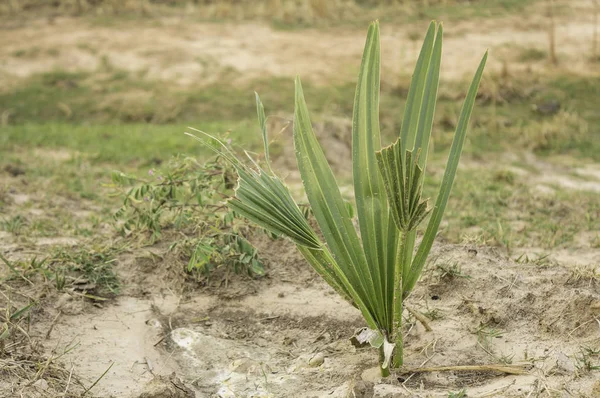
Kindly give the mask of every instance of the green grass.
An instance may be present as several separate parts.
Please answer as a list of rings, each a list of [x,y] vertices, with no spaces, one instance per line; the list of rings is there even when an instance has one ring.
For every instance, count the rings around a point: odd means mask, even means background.
[[[541,61],[548,58],[548,54],[546,50],[535,48],[519,48],[518,53],[517,59],[521,62]]]
[[[294,83],[291,79],[275,78],[257,80],[241,84],[229,85],[221,83],[237,76],[225,71],[221,82],[203,86],[179,87],[168,82],[154,81],[147,79],[142,75],[115,69],[108,65],[97,73],[48,72],[34,76],[10,91],[0,92],[0,109],[4,114],[5,124],[14,125],[36,122],[93,123],[97,124],[130,123],[171,124],[193,121],[205,123],[219,121],[235,122],[253,117],[255,110],[252,103],[254,90],[263,94],[271,113],[285,112],[290,113],[293,108],[293,97],[290,93]],[[315,87],[308,84],[306,90],[317,98],[313,108],[325,112],[353,96],[352,84],[329,87]],[[349,113],[351,103],[345,106]]]
[[[45,201],[39,194],[39,186],[46,186],[46,195],[56,195],[73,200],[87,200],[100,204],[108,215],[110,207],[117,206],[100,184],[110,182],[110,171],[116,169],[146,175],[149,169],[179,153],[185,153],[203,158],[210,156],[204,148],[182,134],[186,125],[140,125],[94,126],[60,124],[12,126],[4,128],[0,144],[0,153],[4,154],[0,163],[0,170],[6,163],[18,164],[25,170],[34,203],[22,205],[22,213],[8,214],[0,219],[1,229],[29,236],[50,236],[61,231],[83,236],[95,233],[94,227],[76,227],[81,221],[56,208],[52,217],[34,218],[25,214],[27,208],[45,206],[36,204],[36,200]],[[535,173],[522,163],[504,164],[500,155],[488,152],[483,158],[496,166],[476,167],[460,166],[446,215],[447,224],[442,234],[451,241],[460,242],[474,230],[482,241],[509,247],[534,246],[549,248],[569,244],[579,231],[592,230],[600,221],[600,207],[595,193],[579,191],[568,191],[558,188],[555,197],[535,199],[534,190],[525,179],[507,170],[510,165]],[[251,121],[249,126],[244,122],[230,132],[234,142],[251,143],[254,149],[259,149],[260,134],[255,127],[255,121]],[[33,154],[61,148],[66,149],[76,154],[72,159],[61,162]],[[426,174],[426,195],[431,196],[438,186],[441,172]],[[436,150],[431,162],[433,166],[441,169],[445,157]],[[207,131],[226,131],[218,122],[204,126]],[[514,231],[512,225],[522,221],[529,226],[525,231]],[[471,154],[466,154],[465,159],[478,160]]]
[[[454,392],[449,392],[448,394],[448,398],[465,398],[468,396],[466,390],[467,389],[461,389],[460,391]]]
[[[60,291],[66,288],[74,289],[73,291],[93,300],[103,300],[107,297],[113,297],[119,292],[120,284],[118,277],[113,268],[116,254],[123,250],[122,247],[102,245],[92,245],[74,249],[57,247],[48,254],[42,257],[33,256],[25,260],[11,261],[0,254],[0,264],[6,265],[11,272],[7,277],[0,279],[0,283],[11,280],[23,280],[31,284],[37,284],[38,289],[56,289]]]
[[[597,161],[600,160],[600,114],[598,111],[598,98],[600,98],[600,76],[579,78],[574,76],[564,75],[553,80],[549,86],[553,95],[567,107],[567,108],[577,110],[581,117],[589,123],[590,129],[588,139],[575,145],[569,142],[565,146],[576,153],[579,152],[582,156],[591,158]]]
[[[39,123],[4,127],[0,142],[0,152],[9,154],[20,148],[66,149],[76,155],[80,153],[84,158],[96,164],[109,163],[114,166],[149,167],[160,163],[180,153],[199,156],[208,155],[208,151],[193,143],[191,139],[183,134],[188,124],[155,125],[147,124],[108,124],[104,125],[70,124],[62,122]],[[251,146],[259,142],[260,137],[255,126],[250,126],[246,121],[228,122],[217,122],[193,123],[208,131],[227,136],[236,142],[245,142]],[[20,157],[16,156],[15,161]]]
[[[479,152],[518,151],[525,149],[532,150],[540,155],[568,154],[576,157],[587,158],[596,161],[600,160],[600,117],[596,109],[597,98],[600,94],[600,77],[583,77],[566,74],[540,77],[529,80],[524,76],[517,76],[504,79],[493,77],[484,82],[484,89],[489,97],[484,99],[484,104],[474,121],[475,126],[471,138],[471,146],[466,149],[475,155]],[[558,101],[561,111],[555,115],[545,115],[534,111],[535,106],[552,101]],[[538,134],[544,128],[551,131],[546,135]],[[495,91],[496,101],[492,99]],[[586,124],[586,128],[579,128]]]
[[[515,247],[536,247],[549,248],[564,247],[572,244],[575,237],[581,231],[595,231],[600,220],[600,206],[596,193],[592,192],[567,190],[555,187],[555,194],[551,196],[539,196],[535,194],[535,187],[530,184],[527,178],[514,175],[504,169],[487,166],[488,167],[461,167],[449,201],[446,219],[448,223],[442,233],[445,238],[453,242],[468,240],[502,246],[509,250]],[[439,175],[427,177],[425,189],[427,193],[434,191],[439,183]],[[500,158],[488,158],[496,164],[501,164]]]
[[[179,87],[156,81],[106,65],[98,74],[54,72],[35,76],[12,89],[0,92],[0,113],[7,125],[0,126],[0,170],[9,165],[24,168],[30,187],[22,188],[38,196],[40,191],[75,200],[87,200],[100,204],[106,213],[114,204],[100,185],[109,180],[111,169],[143,174],[180,152],[206,159],[208,152],[183,134],[187,125],[230,138],[236,146],[256,150],[260,148],[260,134],[255,122],[254,89],[261,94],[268,115],[279,115],[290,118],[293,107],[292,82],[281,78],[250,81],[235,86],[222,83],[201,87]],[[518,75],[502,78],[491,75],[484,78],[465,149],[465,158],[488,164],[494,159],[497,166],[472,169],[461,166],[449,207],[443,234],[453,241],[460,241],[478,226],[481,240],[506,246],[532,246],[553,247],[569,244],[580,229],[589,230],[599,219],[597,201],[592,193],[557,191],[557,198],[534,200],[532,190],[523,179],[508,172],[500,157],[504,151],[518,152],[528,148],[543,156],[566,155],[600,162],[600,115],[595,108],[600,93],[600,77],[580,77],[566,74],[533,78]],[[433,165],[441,165],[449,146],[465,84],[442,82],[433,135]],[[351,83],[322,87],[306,83],[305,90],[315,122],[333,116],[350,119],[354,89]],[[75,234],[94,234],[94,228],[76,228],[77,220],[61,213],[57,220],[34,218],[22,212],[1,217],[2,229],[19,231],[21,235],[48,236],[65,228]],[[387,144],[399,131],[409,77],[405,75],[396,86],[383,82],[380,108],[383,140]],[[536,113],[532,106],[558,100],[562,111],[572,115],[571,119]],[[66,151],[72,157],[65,161],[52,160],[52,151]],[[10,187],[0,187],[0,207],[7,208],[6,193]],[[556,130],[549,138],[533,134],[548,126]],[[579,137],[575,135],[578,120],[588,125],[585,134]],[[427,174],[426,190],[437,185],[436,175]],[[512,230],[517,221],[531,226],[523,232]],[[536,173],[524,163],[513,165]]]
[[[54,273],[58,275],[69,273],[73,275],[71,280],[74,284],[83,279],[88,283],[92,284],[90,291],[94,296],[98,295],[103,296],[114,296],[119,292],[120,284],[118,277],[113,268],[113,264],[115,261],[115,255],[123,248],[104,246],[96,246],[94,247],[87,247],[74,250],[68,249],[59,249],[51,255],[48,261],[50,265],[55,264],[61,268]],[[60,284],[56,287],[61,288],[61,280],[55,276],[55,280]]]
[[[122,162],[136,158],[151,159],[183,151],[188,153],[189,143],[180,133],[190,125],[215,134],[232,130],[231,137],[241,145],[254,145],[258,138],[253,123],[255,110],[252,104],[253,91],[260,92],[269,115],[281,115],[289,118],[293,107],[291,92],[292,82],[282,78],[252,81],[233,86],[220,83],[201,87],[177,87],[164,82],[150,81],[142,76],[108,68],[109,72],[96,74],[55,72],[35,76],[12,90],[0,93],[0,110],[7,125],[0,136],[0,151],[18,143],[62,147],[96,154],[99,160]],[[464,150],[472,154],[526,148],[544,154],[566,153],[600,161],[600,117],[596,111],[596,100],[600,94],[600,77],[561,76],[533,79],[522,76],[504,78],[486,77],[478,103],[478,111],[474,116],[472,133]],[[310,111],[318,115],[333,115],[350,119],[353,93],[352,83],[323,87],[307,84],[305,92],[311,97]],[[455,123],[463,87],[458,83],[449,83],[440,96],[434,131],[434,150],[447,150]],[[384,83],[381,100],[382,133],[385,141],[397,134],[401,122],[400,117],[408,82],[406,77],[396,86]],[[534,112],[533,107],[548,101],[559,101],[561,109],[573,116],[567,122]],[[579,120],[588,124],[587,133],[574,140],[572,122]],[[549,138],[530,133],[540,131],[545,127],[552,126],[553,132]]]

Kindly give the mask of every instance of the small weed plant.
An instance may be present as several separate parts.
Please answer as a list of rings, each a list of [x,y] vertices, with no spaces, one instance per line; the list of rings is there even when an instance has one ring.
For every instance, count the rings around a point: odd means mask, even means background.
[[[103,301],[116,296],[119,292],[120,285],[118,277],[113,268],[116,254],[123,248],[107,246],[83,246],[73,250],[58,248],[49,253],[47,257],[41,258],[34,257],[27,260],[10,261],[0,253],[0,264],[6,265],[11,272],[1,282],[13,280],[20,280],[30,286],[36,286],[42,290],[48,287],[52,287],[59,291],[67,291],[95,301]]]
[[[300,79],[295,81],[294,143],[297,163],[312,213],[318,224],[321,234],[314,230],[282,181],[271,169],[264,107],[257,95],[258,118],[264,141],[265,168],[249,156],[250,162],[241,161],[227,144],[203,132],[197,138],[234,166],[238,175],[235,197],[228,201],[228,207],[272,233],[290,238],[312,267],[343,297],[360,310],[368,326],[359,334],[358,339],[380,349],[380,367],[383,375],[389,374],[390,367],[400,367],[403,361],[402,313],[404,300],[410,295],[422,271],[436,235],[452,188],[470,117],[487,56],[483,57],[475,74],[459,117],[447,164],[434,207],[421,195],[437,97],[442,47],[442,26],[432,21],[429,27],[413,74],[399,137],[392,145],[381,149],[379,121],[380,71],[379,23],[374,21],[369,28],[354,100],[352,139],[352,165],[358,232],[354,225],[353,215],[341,194],[334,175],[313,130]],[[415,252],[417,228],[429,216],[423,236]]]
[[[465,398],[467,397],[467,393],[465,389],[461,389],[460,391],[454,392],[449,392],[448,394],[448,398]]]
[[[592,347],[582,346],[578,355],[575,356],[576,363],[577,375],[579,376],[583,375],[592,371],[600,371],[600,362],[596,361],[600,358],[600,349]]]
[[[211,270],[221,266],[231,267],[236,273],[246,272],[253,276],[264,275],[264,267],[258,256],[256,248],[245,238],[253,229],[244,219],[239,219],[234,212],[219,202],[223,198],[233,189],[235,178],[234,171],[230,164],[218,157],[202,164],[190,157],[179,157],[171,160],[168,165],[161,170],[150,170],[147,178],[140,178],[115,171],[112,176],[112,184],[115,194],[123,198],[123,205],[115,214],[117,229],[125,236],[139,236],[144,243],[152,244],[161,238],[164,230],[176,231],[178,238],[170,245],[169,250],[177,250],[181,256],[188,259],[187,272],[199,272],[199,276],[208,276]]]

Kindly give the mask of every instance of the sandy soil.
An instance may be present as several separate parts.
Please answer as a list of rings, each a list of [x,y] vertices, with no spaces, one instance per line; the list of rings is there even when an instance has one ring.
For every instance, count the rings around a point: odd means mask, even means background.
[[[519,377],[483,371],[459,372],[405,373],[383,380],[379,378],[375,350],[367,348],[356,349],[348,339],[363,325],[358,311],[338,298],[298,257],[289,243],[281,240],[275,244],[262,242],[270,270],[269,276],[259,281],[256,292],[249,294],[244,280],[235,280],[229,288],[237,292],[237,298],[223,298],[209,292],[178,295],[176,287],[145,286],[152,294],[135,294],[136,284],[144,279],[145,262],[127,255],[119,260],[119,270],[132,294],[124,293],[113,302],[98,308],[66,293],[46,315],[49,320],[62,311],[46,345],[54,347],[77,341],[79,347],[63,359],[66,364],[73,363],[81,379],[92,382],[113,363],[112,368],[96,387],[95,394],[101,397],[160,397],[174,381],[183,385],[179,396],[214,397],[392,397],[446,397],[448,392],[466,388],[472,397],[578,396],[591,398],[600,392],[600,385],[595,374],[584,370],[583,347],[597,347],[600,342],[600,291],[595,281],[575,277],[576,254],[569,258],[558,252],[542,265],[515,263],[494,249],[465,245],[436,244],[432,254],[433,262],[407,305],[423,313],[436,313],[442,318],[428,321],[433,331],[428,332],[409,313],[405,313],[406,365],[410,367],[428,366],[475,365],[505,362],[525,366],[527,372]],[[461,276],[444,275],[435,264],[458,264]],[[47,332],[48,322],[37,322],[34,327],[40,336]],[[597,250],[593,261],[600,260]]]

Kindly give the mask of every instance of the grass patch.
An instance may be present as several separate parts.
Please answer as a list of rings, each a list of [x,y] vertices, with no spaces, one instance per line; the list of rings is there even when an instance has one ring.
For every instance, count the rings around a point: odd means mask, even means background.
[[[467,7],[463,2],[458,1],[414,2],[411,16],[414,21],[414,16],[424,19],[432,19],[443,20],[444,22],[451,21],[470,20],[482,18],[491,18],[511,15],[522,12],[536,2],[532,0],[490,0],[488,1],[470,1]],[[385,21],[396,22],[398,15],[391,15],[386,13],[382,20]]]
[[[63,395],[69,397],[81,396],[84,388],[77,383],[72,383],[72,374],[56,360],[77,346],[74,344],[61,350],[56,346],[50,357],[42,354],[37,340],[29,334],[38,305],[31,297],[22,290],[17,291],[0,280],[0,376],[3,382],[0,391],[3,396],[30,396],[38,394],[37,389],[33,384],[42,378],[47,383],[45,389],[46,394],[53,396]]]
[[[502,169],[497,170],[488,166],[484,167],[471,166],[461,168],[453,189],[445,219],[448,223],[442,234],[453,243],[468,240],[502,246],[509,250],[514,247],[538,247],[549,248],[562,247],[572,243],[578,232],[585,231],[594,231],[600,221],[600,206],[595,192],[575,191],[556,188],[552,196],[539,196],[526,177],[521,178]],[[439,182],[440,175],[426,178],[426,191],[432,192]]]
[[[61,231],[81,237],[92,236],[115,203],[101,185],[110,181],[110,170],[117,169],[142,175],[179,153],[206,160],[210,153],[182,134],[188,125],[232,139],[234,146],[256,150],[260,148],[260,135],[256,126],[252,93],[255,89],[261,93],[268,115],[282,115],[289,119],[293,107],[292,82],[285,79],[256,80],[237,85],[212,84],[206,87],[175,87],[107,66],[97,74],[56,72],[35,76],[12,90],[0,94],[0,113],[9,115],[0,135],[0,171],[19,176],[31,185],[18,188],[36,198],[41,191],[70,200],[88,200],[100,205],[102,210],[84,223],[52,203],[56,217],[34,217],[27,211],[48,204],[35,200],[0,218],[0,229],[30,237],[50,236]],[[465,146],[465,158],[488,165],[489,159],[504,151],[532,150],[541,155],[563,154],[600,161],[600,117],[594,108],[600,92],[600,77],[552,76],[533,79],[516,75],[507,77],[489,76],[482,84],[471,131]],[[444,233],[451,241],[459,241],[474,232],[484,241],[505,246],[529,246],[556,247],[570,242],[580,229],[588,230],[600,219],[593,195],[585,192],[568,192],[558,189],[556,198],[535,199],[531,187],[504,167],[486,167],[473,168],[461,167],[448,208]],[[439,154],[447,152],[465,89],[458,83],[444,84],[438,103],[433,135],[433,166],[442,164],[444,160]],[[307,84],[304,89],[317,120],[332,116],[350,119],[354,89],[350,83],[325,88]],[[383,83],[380,108],[383,142],[390,142],[400,129],[402,110],[409,80],[402,78],[396,85]],[[552,100],[561,105],[556,114],[543,114],[534,109]],[[0,207],[10,207],[10,186],[0,186]],[[427,174],[426,191],[439,182],[439,173]],[[62,150],[68,152],[65,160],[54,159]],[[518,224],[528,225],[525,231],[519,231]]]
[[[168,82],[149,80],[138,74],[107,68],[108,70],[91,73],[51,72],[33,76],[12,90],[0,93],[0,112],[3,116],[3,125],[57,122],[80,124],[148,123],[153,124],[174,124],[186,122],[199,122],[203,124],[226,121],[233,123],[254,117],[253,91],[262,92],[271,114],[284,113],[290,114],[293,107],[293,97],[289,92],[293,85],[292,79],[277,78],[261,79],[229,86],[220,82],[200,87],[178,87]],[[317,99],[311,108],[325,113],[334,109],[338,112],[350,113],[353,88],[350,83],[331,87],[318,87],[308,84],[305,90]],[[222,81],[239,77],[226,71]]]
[[[519,48],[517,58],[518,61],[523,62],[529,62],[540,61],[548,58],[548,53],[544,50],[536,48]]]
[[[26,260],[12,261],[1,255],[0,262],[7,266],[11,273],[8,277],[3,279],[2,283],[6,282],[23,281],[32,286],[36,286],[40,289],[55,289],[60,292],[67,288],[84,297],[94,300],[102,300],[106,297],[114,297],[119,291],[119,280],[113,268],[116,254],[123,249],[114,245],[94,245],[81,247],[74,250],[58,247],[47,256],[42,258],[35,256]]]
[[[121,162],[137,157],[146,159],[167,158],[179,152],[197,154],[198,147],[190,151],[189,141],[179,134],[188,126],[193,126],[211,133],[231,132],[230,137],[242,146],[257,144],[252,91],[261,93],[269,115],[281,115],[290,119],[294,101],[290,95],[292,82],[281,78],[257,80],[235,85],[213,84],[203,87],[176,87],[165,82],[147,80],[139,75],[117,70],[112,71],[98,74],[55,72],[35,76],[12,90],[0,94],[0,112],[3,116],[5,134],[0,137],[0,150],[5,150],[17,143],[63,147],[94,154],[98,160]],[[529,149],[541,154],[567,153],[600,160],[600,119],[594,105],[600,93],[600,77],[577,77],[569,75],[534,79],[524,76],[503,77],[491,76],[484,80],[477,104],[479,111],[474,117],[472,132],[465,148],[466,152],[473,154],[513,149]],[[434,151],[448,150],[451,135],[456,125],[460,101],[464,96],[464,85],[449,82],[440,93],[434,127]],[[305,91],[311,98],[310,111],[319,115],[330,115],[350,119],[354,90],[351,83],[323,87],[307,84]],[[401,114],[408,85],[408,76],[396,84],[383,84],[380,108],[383,140],[390,142],[400,128]],[[548,107],[557,107],[555,112],[539,112]]]
[[[57,266],[58,268],[54,275],[54,282],[58,291],[62,290],[66,287],[71,287],[77,291],[80,291],[86,297],[96,300],[98,296],[102,297],[113,296],[119,293],[120,285],[118,277],[114,270],[115,255],[121,250],[116,246],[97,247],[83,248],[75,250],[67,250],[60,248],[52,255],[48,261],[50,266]],[[94,297],[88,297],[91,293]]]
[[[72,152],[71,168],[76,169],[78,159],[87,159],[95,164],[107,163],[133,168],[141,168],[154,166],[179,153],[185,153],[195,156],[204,156],[210,152],[193,143],[183,133],[188,124],[154,125],[137,123],[133,124],[94,125],[59,123],[54,122],[41,124],[28,124],[4,127],[0,143],[0,151],[6,153],[23,148],[65,149]],[[255,131],[250,131],[249,123],[244,120],[230,123],[220,122],[194,123],[206,130],[222,134],[237,142],[246,142],[252,147],[260,138]],[[30,165],[26,165],[40,173],[46,173]],[[51,170],[47,170],[48,176],[55,172]],[[78,153],[83,157],[78,158]]]
[[[465,398],[468,396],[467,393],[466,389],[461,389],[461,390],[454,392],[449,392],[448,394],[448,398]]]
[[[0,170],[7,164],[19,166],[25,173],[18,177],[27,183],[12,183],[10,189],[29,196],[29,201],[16,207],[12,202],[8,186],[0,184],[3,199],[4,216],[0,216],[0,229],[26,240],[55,236],[92,237],[99,233],[120,203],[104,185],[111,183],[111,171],[117,169],[147,177],[149,169],[167,167],[166,161],[175,154],[184,153],[201,160],[210,156],[203,147],[181,134],[186,125],[141,125],[93,126],[61,124],[6,126],[0,150],[5,155],[0,163]],[[443,236],[454,243],[474,238],[478,241],[508,247],[558,247],[570,244],[579,231],[593,231],[600,221],[600,207],[595,193],[555,188],[556,193],[550,197],[537,195],[527,178],[539,172],[522,161],[505,164],[500,155],[488,152],[474,156],[472,141],[469,153],[464,155],[467,162],[460,167],[445,217],[447,224],[441,228]],[[425,176],[425,196],[432,196],[439,185],[445,156],[438,145],[431,159],[433,170]],[[260,134],[256,129],[254,120],[249,127],[243,122],[229,133],[234,142],[251,143],[254,149],[259,149]],[[65,160],[51,159],[52,151],[68,149],[69,158]],[[89,215],[77,216],[72,211],[78,208],[89,209],[91,205],[94,210]],[[225,131],[219,123],[211,123],[205,131]],[[510,165],[523,170],[528,174],[522,176],[511,171]],[[52,209],[41,215],[35,213],[35,209]],[[42,189],[46,194],[39,196]]]
[[[554,96],[560,101],[564,103],[570,109],[577,110],[579,116],[589,124],[589,131],[585,140],[575,144],[570,142],[566,145],[567,149],[574,150],[575,153],[579,152],[583,156],[588,157],[597,161],[600,160],[600,114],[597,110],[597,102],[600,97],[600,76],[580,78],[568,75],[562,75],[550,82],[549,86]]]
[[[600,117],[595,110],[595,104],[600,92],[600,77],[581,77],[570,75],[558,75],[527,80],[526,76],[517,76],[506,78],[493,76],[484,81],[480,99],[484,104],[474,121],[475,125],[470,144],[465,148],[475,156],[479,153],[529,149],[540,155],[565,154],[592,159],[596,161],[600,160]]]

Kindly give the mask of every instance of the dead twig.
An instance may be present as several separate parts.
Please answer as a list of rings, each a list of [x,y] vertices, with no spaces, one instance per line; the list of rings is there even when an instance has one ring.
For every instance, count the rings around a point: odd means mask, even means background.
[[[67,394],[70,385],[73,372],[74,368],[74,366],[72,365],[70,370],[68,379],[66,385],[65,390],[63,394],[66,398]]]
[[[79,342],[69,347],[66,347],[64,351],[60,354],[56,356],[52,356],[48,357],[44,363],[39,369],[33,378],[27,385],[32,385],[38,380],[42,378],[46,372],[57,360],[66,355],[79,346]]]
[[[273,316],[269,316],[262,318],[258,319],[259,322],[270,320],[272,320],[280,318],[280,316],[278,315],[271,315]]]
[[[437,339],[432,342],[434,350],[434,353],[430,356],[424,361],[423,361],[419,367],[420,368],[421,368],[431,360],[436,355],[435,350],[435,346],[438,340]],[[406,384],[416,373],[412,373],[402,382],[402,386],[406,388],[405,386]],[[429,345],[423,349],[426,350]]]
[[[164,341],[167,336],[168,335],[163,335],[157,342],[152,345],[155,347],[159,344]]]
[[[567,338],[570,339],[574,332],[587,325],[595,321],[599,322],[598,321],[598,319],[594,317],[593,318],[581,324],[572,330],[568,333]]]
[[[16,276],[22,279],[28,283],[32,286],[34,286],[34,283],[23,275],[22,273],[18,272],[14,266],[1,254],[0,255],[0,260],[2,260]]]
[[[404,368],[399,371],[402,373],[421,373],[428,372],[451,371],[483,371],[496,372],[515,375],[527,374],[529,365],[514,365],[510,366],[504,365],[460,365],[458,366],[448,366],[430,367],[408,368]]]
[[[429,324],[427,319],[424,315],[413,309],[407,306],[405,306],[408,312],[412,315],[422,324],[426,331],[432,331],[432,329]]]
[[[46,334],[46,339],[49,339],[55,325],[62,312],[59,310],[57,314],[53,320]]]
[[[155,376],[152,365],[151,364],[150,360],[146,357],[144,358],[148,369],[153,376]]]
[[[84,396],[100,381],[108,372],[112,367],[114,364],[114,362],[110,364],[110,365],[98,379],[88,388],[82,393],[82,396]]]

